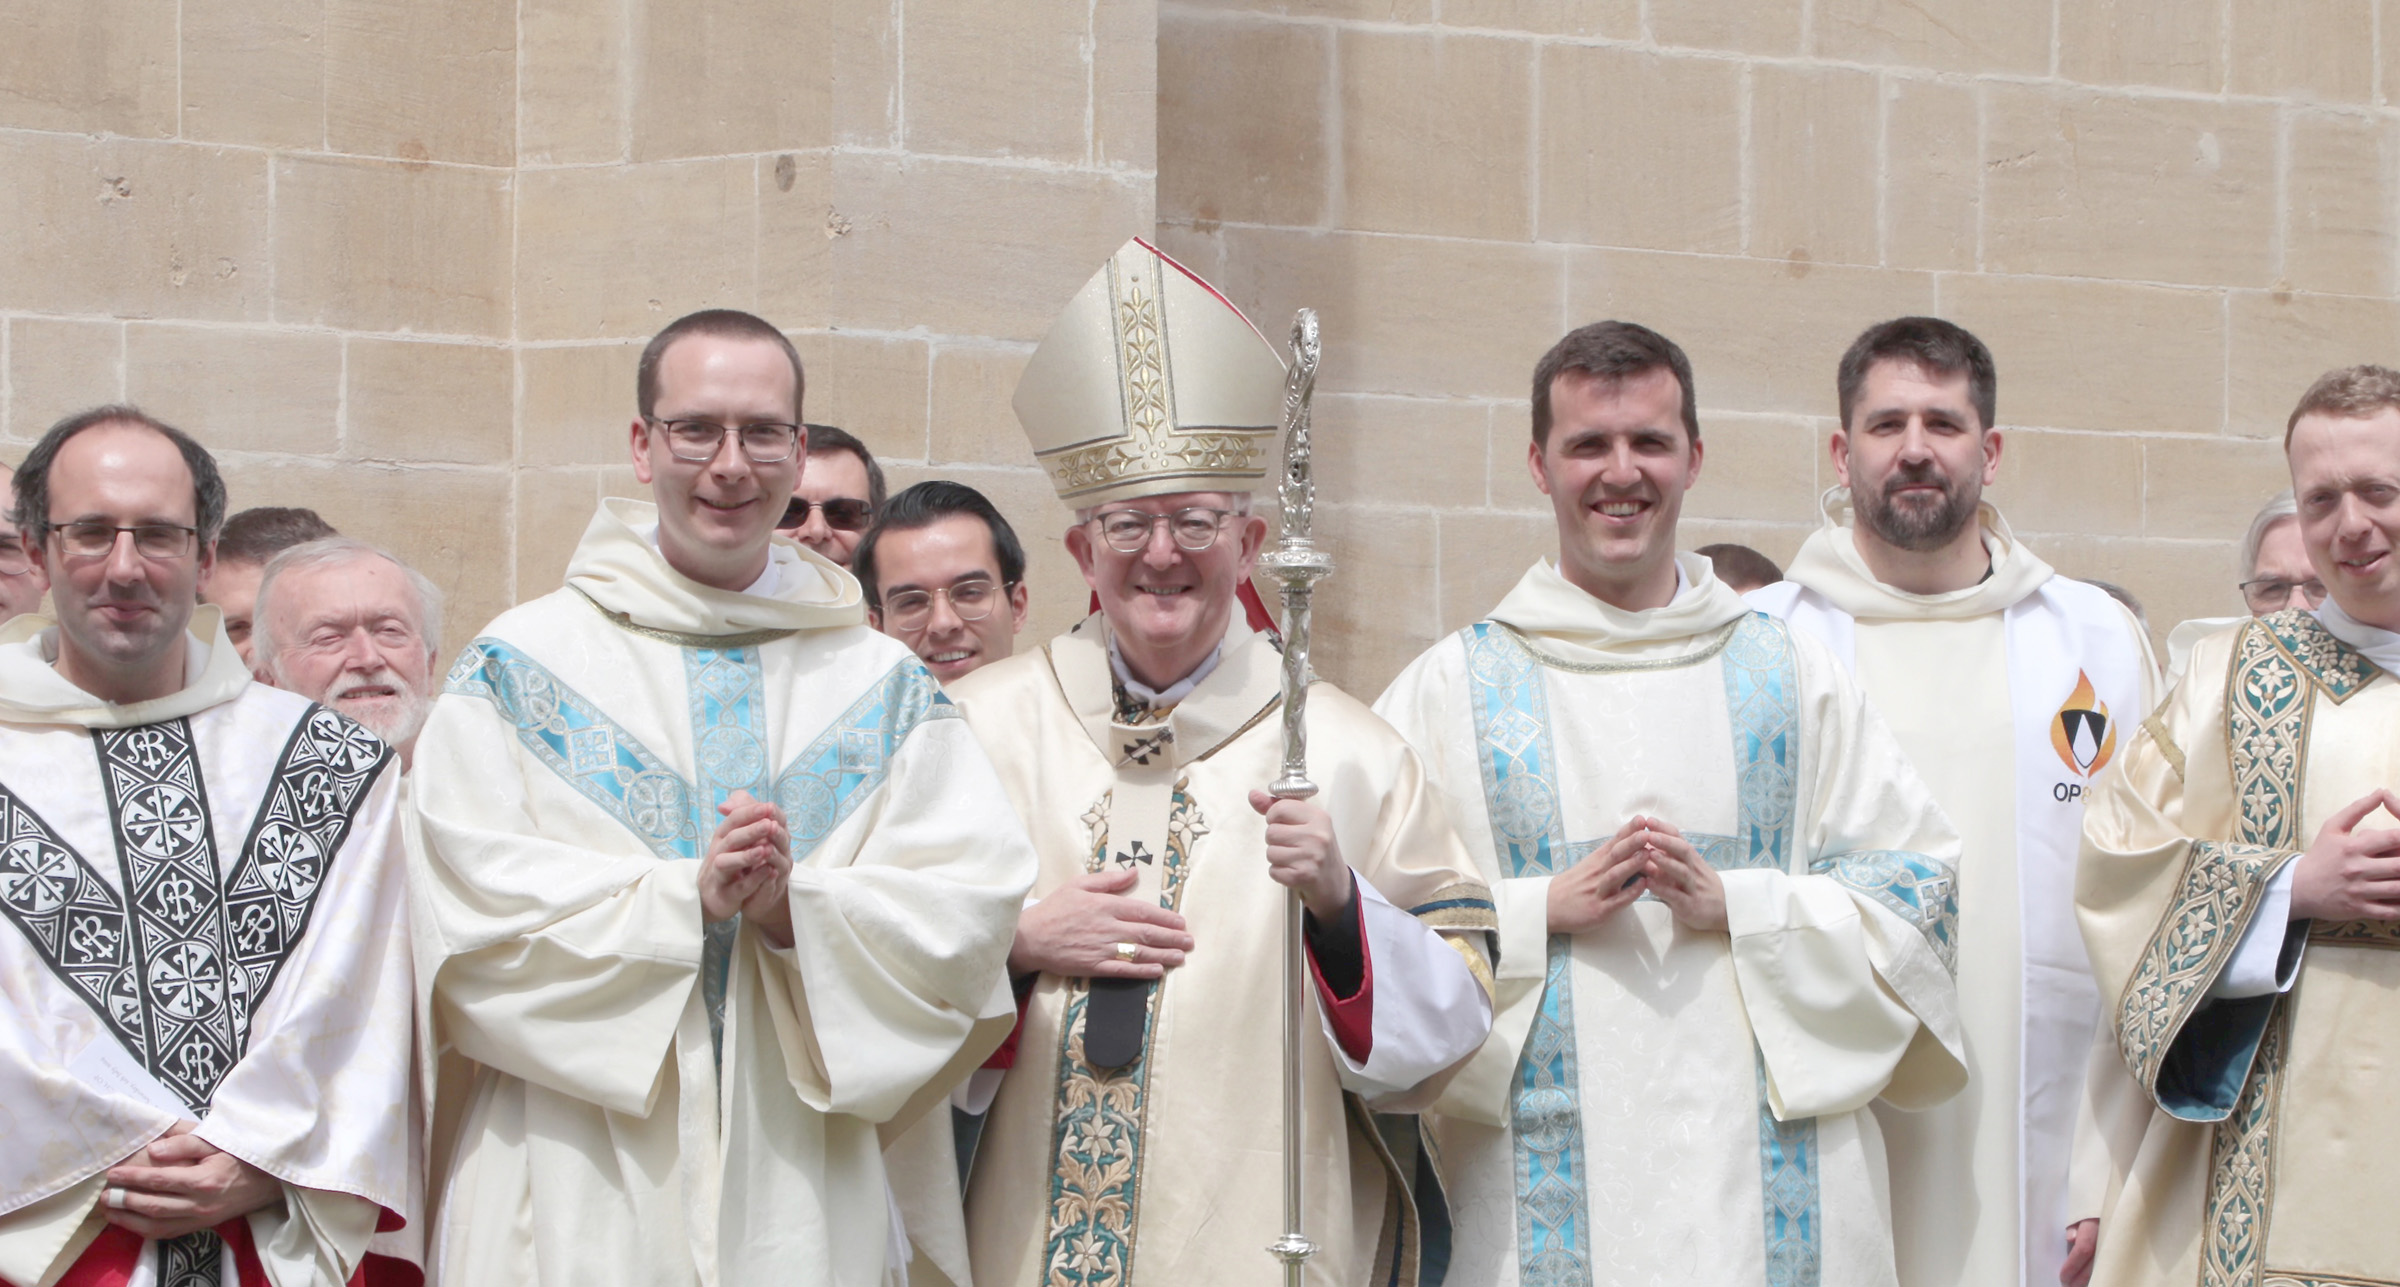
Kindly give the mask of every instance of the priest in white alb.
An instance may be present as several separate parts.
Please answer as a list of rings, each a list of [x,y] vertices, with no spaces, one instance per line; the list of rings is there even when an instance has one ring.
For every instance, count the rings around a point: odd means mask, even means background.
[[[2095,1216],[2109,1167],[2107,1140],[2139,1133],[2139,1096],[2110,1063],[2088,1064],[2099,1003],[2072,913],[2073,870],[2085,799],[2129,731],[2153,706],[2154,668],[2146,633],[2123,606],[2097,587],[2062,576],[2018,540],[1980,493],[1998,474],[2004,437],[1995,425],[1996,367],[1986,346],[1970,332],[1939,318],[1903,317],[1868,328],[1844,354],[1836,381],[1841,422],[1829,445],[1839,487],[1825,497],[1826,523],[1804,543],[1784,582],[1752,592],[1749,600],[1828,645],[1865,691],[1962,837],[1958,984],[1972,1080],[1964,1095],[1929,1113],[1884,1113],[1901,1281],[1907,1287],[2045,1287],[2088,1271],[2090,1226],[2071,1257],[2069,1226]],[[2069,1193],[2080,1123],[2082,1166]]]
[[[631,453],[654,501],[605,500],[572,557],[564,587],[502,615],[465,649],[420,738],[412,778],[423,852],[417,873],[419,970],[435,1040],[470,1069],[437,1089],[435,1277],[444,1284],[835,1285],[869,1287],[904,1278],[909,1253],[885,1180],[880,1143],[932,1107],[1005,1036],[1014,1014],[1002,967],[1034,860],[979,745],[911,652],[865,626],[859,589],[848,573],[772,532],[803,461],[800,360],[783,334],[750,314],[713,309],[671,323],[642,355]]]
[[[2400,1184],[2400,1107],[2391,1072],[2400,1058],[2400,794],[2400,431],[2400,371],[2366,365],[2329,372],[2307,391],[2287,424],[2286,450],[2305,555],[2330,596],[2319,607],[2278,610],[2200,639],[2184,677],[2160,709],[2134,730],[2087,810],[2076,906],[2105,1002],[2101,1049],[2140,1085],[2147,1114],[2104,1199],[2093,1282],[2108,1287],[2363,1287],[2400,1282],[2400,1229],[2388,1207]]]
[[[1498,1012],[1490,1038],[1435,1105],[1442,1162],[1456,1214],[1450,1281],[1493,1287],[1674,1283],[1723,1287],[1874,1286],[1895,1281],[1877,1103],[1918,1110],[1956,1094],[1965,1079],[1953,983],[1955,835],[1889,735],[1826,647],[1743,604],[1701,556],[1674,554],[1678,514],[1703,460],[1690,365],[1678,346],[1644,326],[1602,321],[1568,334],[1535,368],[1528,466],[1557,516],[1559,556],[1537,562],[1486,618],[1438,644],[1401,673],[1375,707],[1414,743],[1495,893],[1499,919]]]
[[[51,588],[57,617],[20,616],[0,632],[0,1283],[15,1287],[411,1287],[422,1278],[414,1261],[368,1250],[379,1229],[405,1257],[419,1245],[420,1176],[410,1076],[413,996],[395,755],[364,728],[299,696],[252,682],[214,607],[196,610],[196,586],[212,563],[227,493],[210,454],[186,435],[130,407],[104,407],[60,421],[33,449],[15,477],[16,517]]]
[[[1263,790],[1281,773],[1280,651],[1235,609],[1266,532],[1250,501],[1274,448],[1285,374],[1274,349],[1228,301],[1183,267],[1138,240],[1126,243],[1074,298],[1028,363],[1013,405],[1075,523],[1065,538],[1101,608],[1065,635],[959,678],[950,689],[991,751],[1039,851],[1040,873],[1010,956],[1025,1016],[979,1147],[966,1201],[976,1287],[1106,1287],[1275,1281],[1280,1269],[1265,1248],[1284,1231],[1279,1113],[1283,925],[1290,891],[1305,902],[1311,979],[1303,1059],[1305,1232],[1320,1248],[1305,1269],[1312,1287],[1416,1282],[1439,1255],[1441,1215],[1412,1123],[1373,1115],[1424,1096],[1487,1032],[1489,903],[1412,751],[1363,705],[1326,683],[1313,684],[1304,717],[1313,800],[1274,800]]]

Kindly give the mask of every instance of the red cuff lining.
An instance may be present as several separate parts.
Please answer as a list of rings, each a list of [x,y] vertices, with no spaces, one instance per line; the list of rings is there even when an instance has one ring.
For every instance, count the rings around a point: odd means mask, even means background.
[[[1309,969],[1329,1024],[1340,1047],[1353,1063],[1366,1064],[1372,1052],[1373,974],[1372,956],[1363,924],[1362,896],[1354,893],[1350,915],[1357,920],[1361,959],[1361,980],[1355,994],[1348,998],[1336,997],[1324,978],[1313,953],[1309,953]]]

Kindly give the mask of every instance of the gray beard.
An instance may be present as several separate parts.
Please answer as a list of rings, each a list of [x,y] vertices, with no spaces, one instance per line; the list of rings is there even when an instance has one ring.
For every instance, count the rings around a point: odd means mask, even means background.
[[[1942,503],[1930,508],[1897,505],[1887,493],[1853,494],[1854,508],[1859,521],[1888,545],[1912,552],[1927,552],[1945,547],[1977,519],[1980,499],[1980,485],[1944,484]],[[1911,484],[1928,480],[1897,476],[1886,485]]]

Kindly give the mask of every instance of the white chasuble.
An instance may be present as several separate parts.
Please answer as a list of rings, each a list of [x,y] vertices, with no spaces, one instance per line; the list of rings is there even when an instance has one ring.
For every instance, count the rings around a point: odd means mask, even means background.
[[[1970,1071],[1967,1092],[1939,1108],[1914,1115],[1878,1110],[1889,1150],[1900,1281],[1908,1287],[2049,1287],[2057,1281],[2069,1223],[2094,1215],[2106,1180],[2101,1136],[2139,1131],[2139,1095],[2127,1080],[2090,1062],[2099,998],[2073,917],[2072,892],[2084,800],[2133,726],[2152,708],[2156,674],[2146,636],[2127,610],[2096,587],[2060,576],[2014,537],[1990,505],[1980,511],[1992,572],[1976,586],[1947,594],[1914,595],[1878,582],[1856,549],[1847,492],[1827,494],[1827,522],[1805,543],[1786,580],[1750,593],[1748,601],[1824,641],[1850,670],[1962,837],[1958,982]],[[2080,1143],[2088,1165],[2070,1193],[2071,1157]]]
[[[419,742],[412,785],[422,842],[417,884],[419,967],[434,1038],[466,1075],[442,1081],[434,1274],[444,1284],[880,1284],[903,1274],[880,1150],[1003,1039],[1014,1011],[1002,968],[1033,858],[981,748],[906,648],[862,625],[857,583],[832,565],[778,538],[761,594],[717,591],[680,577],[642,536],[651,506],[612,500],[593,518],[561,590],[505,613],[463,652]],[[704,927],[696,878],[723,801],[738,789],[781,807],[791,836],[793,947],[779,950],[739,919]]]
[[[410,1068],[413,1005],[396,762],[388,747],[351,721],[292,694],[252,683],[212,609],[200,609],[186,643],[186,687],[155,701],[112,707],[77,690],[55,671],[56,629],[40,617],[18,617],[0,636],[0,999],[0,1283],[47,1287],[73,1268],[79,1280],[143,1287],[252,1287],[414,1282],[417,1266],[368,1254],[377,1228],[412,1234],[422,1206]],[[280,1201],[215,1229],[151,1243],[104,1222],[104,1172],[183,1121],[196,1135],[281,1182]]]
[[[1956,838],[1880,723],[1823,647],[1744,607],[1701,558],[1682,557],[1688,586],[1668,608],[1620,613],[1537,563],[1492,614],[1412,662],[1376,705],[1416,745],[1496,893],[1501,940],[1494,1033],[1433,1108],[1456,1226],[1452,1282],[1549,1287],[1630,1284],[1807,1287],[1893,1281],[1883,1150],[1871,1102],[1922,1108],[1956,1093],[1965,1078],[1951,976]],[[1721,875],[1730,931],[1694,932],[1649,894],[1582,934],[1548,932],[1548,884],[1640,813],[1676,824]]]
[[[2400,683],[2306,612],[2293,609],[2200,639],[2184,677],[2159,711],[2137,728],[2089,807],[2076,900],[2105,1004],[2102,1045],[2139,1084],[2150,1112],[2134,1142],[2120,1148],[2101,1220],[2094,1283],[2110,1287],[2372,1287],[2400,1283],[2400,1224],[2389,1218],[2390,1195],[2400,1191],[2400,1105],[2389,1070],[2400,1066],[2400,924],[2288,920],[2289,898],[2274,891],[2329,817],[2376,789],[2400,785]],[[2233,966],[2254,953],[2264,957],[2263,985],[2236,988]],[[2379,809],[2359,823],[2361,836],[2396,824]]]
[[[1283,1232],[1280,1108],[1282,937],[1288,891],[1268,875],[1263,820],[1247,799],[1281,773],[1280,653],[1236,619],[1214,669],[1167,712],[1128,716],[1118,705],[1101,616],[1042,647],[973,672],[951,689],[992,754],[1041,855],[1037,897],[1107,864],[1134,870],[1138,896],[1178,911],[1196,943],[1185,964],[1154,985],[1129,989],[1043,973],[1031,983],[1016,1055],[989,1113],[967,1193],[969,1241],[976,1287],[1153,1287],[1275,1281],[1281,1270],[1265,1248]],[[1307,703],[1308,771],[1356,881],[1365,980],[1339,1007],[1353,1026],[1339,1037],[1322,980],[1308,998],[1322,1039],[1304,1050],[1306,1233],[1319,1245],[1305,1278],[1316,1287],[1415,1281],[1444,1250],[1442,1213],[1410,1123],[1371,1114],[1369,1108],[1412,1109],[1487,1033],[1489,902],[1410,749],[1363,705],[1320,682]]]

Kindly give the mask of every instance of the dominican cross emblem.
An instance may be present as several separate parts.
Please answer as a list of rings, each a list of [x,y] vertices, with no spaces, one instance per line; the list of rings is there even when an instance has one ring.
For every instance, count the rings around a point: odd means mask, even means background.
[[[1129,849],[1118,851],[1113,860],[1121,866],[1130,868],[1135,864],[1153,864],[1155,856],[1147,850],[1143,840],[1134,840]]]
[[[1162,727],[1156,732],[1131,739],[1122,748],[1122,761],[1147,766],[1155,756],[1163,755],[1173,740],[1172,727]]]

